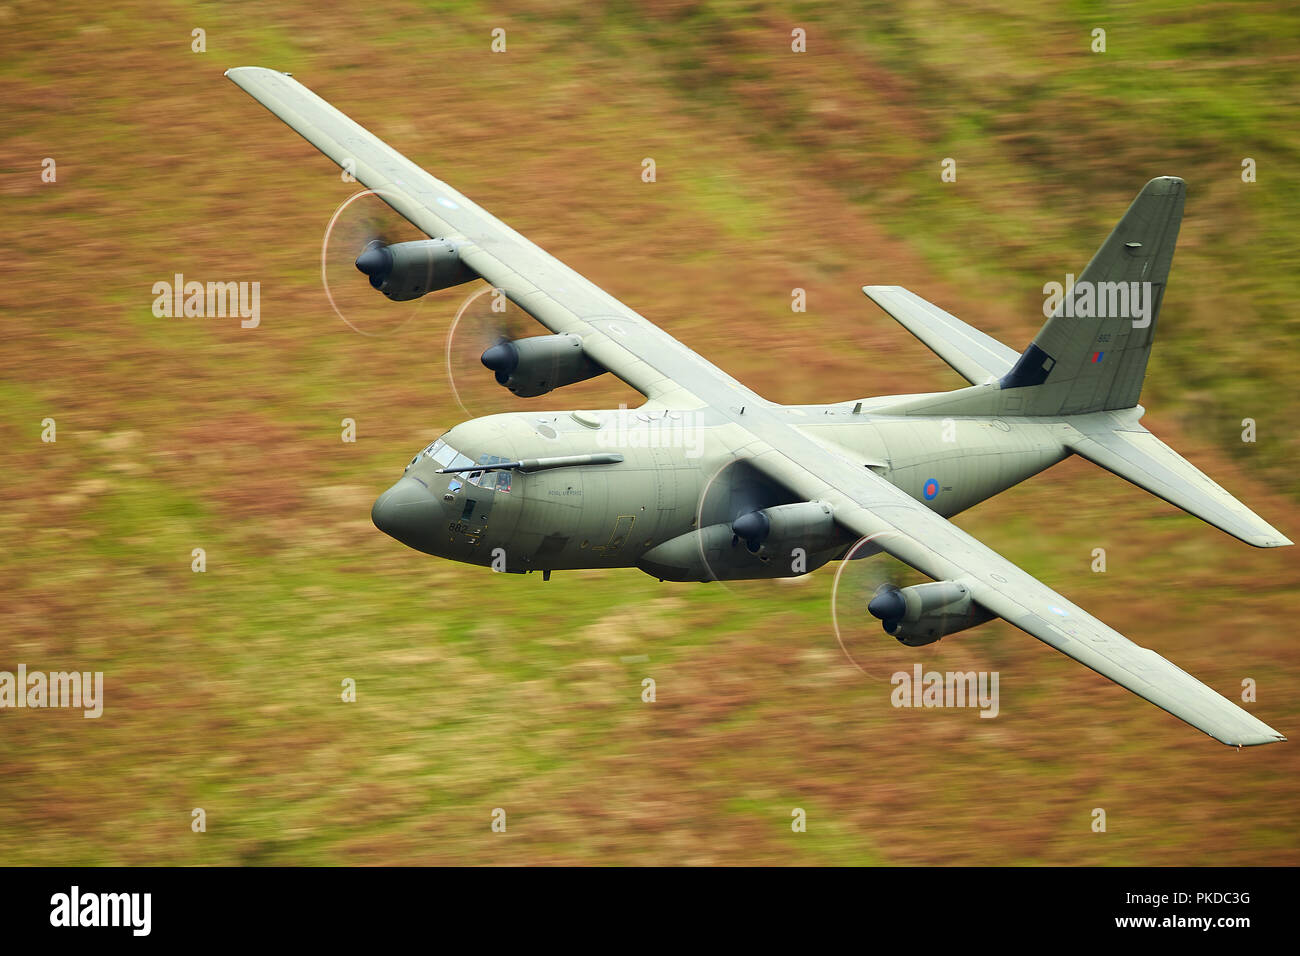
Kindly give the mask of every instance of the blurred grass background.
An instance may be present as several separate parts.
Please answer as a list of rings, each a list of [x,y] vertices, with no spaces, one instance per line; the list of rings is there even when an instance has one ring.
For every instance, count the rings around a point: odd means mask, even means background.
[[[1188,180],[1188,206],[1145,391],[1146,424],[1293,538],[1300,527],[1296,366],[1298,94],[1300,19],[1288,3],[1023,3],[1014,15],[974,2],[826,5],[756,2],[409,4],[342,9],[306,3],[11,4],[0,7],[0,419],[5,507],[0,512],[0,668],[104,670],[105,717],[58,711],[0,711],[0,864],[871,863],[1296,864],[1297,761],[1291,743],[1234,753],[999,621],[921,652],[899,648],[863,622],[852,649],[872,677],[847,662],[829,626],[832,567],[801,581],[716,587],[661,584],[633,570],[506,578],[416,555],[372,529],[368,507],[415,450],[464,416],[446,386],[443,336],[463,292],[432,299],[399,331],[366,339],[330,312],[319,279],[320,236],[333,209],[354,190],[321,155],[220,75],[234,65],[283,69],[725,369],[776,401],[807,402],[954,387],[961,381],[860,294],[863,283],[900,283],[1020,349],[1041,325],[1042,284],[1079,270],[1146,180],[1167,173]],[[1076,459],[958,519],[985,542],[1235,700],[1246,676],[1260,685],[1252,711],[1285,733],[1300,729],[1294,551],[1255,551]],[[883,675],[919,660],[933,668],[999,670],[1002,713],[894,710]],[[189,279],[260,281],[262,323],[153,317],[151,285],[180,271]],[[603,407],[638,398],[607,377],[533,401],[534,408]],[[390,329],[405,312],[374,294],[368,318]],[[808,289],[809,312],[790,313],[791,288]],[[939,183],[942,158],[957,159],[958,182]],[[808,811],[808,833],[790,832],[791,808]],[[507,834],[489,831],[493,807],[507,809]],[[338,440],[343,417],[357,419],[358,442]],[[1094,547],[1107,549],[1108,573],[1089,572]],[[808,31],[808,53],[789,52],[794,27]],[[1092,808],[1107,809],[1108,833],[1091,833]],[[57,419],[58,443],[39,441],[44,417]],[[193,807],[207,810],[207,833],[189,831]],[[507,53],[489,52],[494,27],[507,30]],[[357,703],[340,702],[340,681],[357,680]],[[57,160],[58,183],[39,180],[45,156]],[[1258,183],[1241,182],[1242,158],[1258,162]],[[1089,52],[1093,28],[1107,30],[1107,52]],[[1240,442],[1245,417],[1258,422],[1258,443]],[[657,703],[640,702],[645,676],[657,680]],[[657,183],[640,181],[642,158],[656,160]],[[193,28],[206,30],[206,53],[190,52]],[[191,549],[202,547],[208,571],[191,573]]]

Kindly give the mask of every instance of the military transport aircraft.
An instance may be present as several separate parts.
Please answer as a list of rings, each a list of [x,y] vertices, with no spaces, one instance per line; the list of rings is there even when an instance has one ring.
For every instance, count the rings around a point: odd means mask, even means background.
[[[884,551],[934,580],[908,588],[882,585],[865,609],[904,645],[923,645],[998,616],[1228,745],[1258,745],[1286,738],[1162,657],[1130,641],[949,522],[949,518],[1076,453],[1253,546],[1274,548],[1292,543],[1138,423],[1145,410],[1137,403],[1183,211],[1185,184],[1173,176],[1148,182],[1024,353],[1017,352],[899,286],[865,286],[864,293],[972,384],[951,392],[870,398],[822,405],[782,406],[766,400],[390,147],[287,74],[243,66],[225,74],[430,238],[363,247],[355,265],[389,299],[404,300],[483,278],[551,332],[493,345],[481,357],[498,382],[522,398],[610,372],[644,395],[646,403],[629,413],[593,411],[497,414],[459,424],[412,458],[401,478],[374,503],[372,518],[380,530],[422,553],[511,572],[634,566],[663,580],[694,581],[791,576],[848,556]],[[655,440],[687,431],[695,441]]]

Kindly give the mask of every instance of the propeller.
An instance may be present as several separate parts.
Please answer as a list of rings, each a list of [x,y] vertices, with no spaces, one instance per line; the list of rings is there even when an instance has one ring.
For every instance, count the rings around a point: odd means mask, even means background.
[[[880,552],[877,544],[868,539],[857,542],[843,561],[829,565],[826,570],[834,568],[830,622],[841,650],[852,664],[872,678],[885,679],[901,667],[910,667],[924,650],[905,646],[881,633],[880,624],[888,632],[899,625],[907,607],[899,588],[912,580],[912,574],[906,565]]]
[[[397,303],[376,292],[383,284],[392,266],[392,256],[387,247],[394,243],[425,238],[423,234],[399,216],[382,199],[370,192],[361,192],[353,195],[338,208],[326,229],[322,245],[322,280],[327,295],[339,317],[357,332],[369,336],[381,336],[393,333],[406,324],[424,305],[423,299]],[[358,270],[369,279],[368,284],[358,280]]]
[[[517,367],[519,357],[512,340],[546,333],[546,329],[533,318],[491,287],[481,286],[467,287],[469,294],[462,299],[459,312],[448,331],[446,343],[447,372],[453,392],[468,417],[521,410],[520,400],[502,387]],[[485,374],[485,368],[494,374]]]
[[[736,548],[743,541],[750,554],[757,554],[770,530],[770,521],[761,510],[774,501],[773,488],[737,459],[729,459],[707,478],[697,500],[692,528],[702,528],[720,524],[731,529],[731,545]],[[728,579],[727,568],[731,562],[725,551],[719,555],[701,551],[701,559],[710,573],[725,589],[745,593],[761,585],[753,581]]]

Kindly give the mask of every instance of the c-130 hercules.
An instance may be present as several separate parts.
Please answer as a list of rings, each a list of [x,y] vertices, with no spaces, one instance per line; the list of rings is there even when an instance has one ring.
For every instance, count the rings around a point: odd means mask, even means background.
[[[636,567],[666,581],[791,577],[853,554],[886,552],[935,580],[905,589],[883,584],[866,608],[900,641],[913,647],[1000,617],[1228,745],[1258,745],[1286,739],[1282,735],[1154,652],[1136,645],[946,520],[1071,456],[1080,455],[1253,546],[1276,547],[1293,543],[1141,426],[1138,400],[1183,211],[1185,186],[1177,177],[1149,181],[1023,355],[900,287],[865,286],[866,294],[972,384],[952,392],[880,397],[823,405],[784,406],[767,401],[390,147],[285,73],[243,66],[225,74],[429,237],[421,241],[367,245],[355,263],[377,290],[398,301],[483,278],[551,332],[495,345],[482,358],[499,383],[526,398],[609,371],[647,397],[619,442],[610,435],[629,424],[620,412],[510,413],[464,421],[413,458],[400,479],[373,504],[375,526],[413,549],[441,557],[511,571]],[[1131,290],[1138,308],[1099,309],[1102,298]],[[686,434],[694,441],[653,441],[655,434]]]

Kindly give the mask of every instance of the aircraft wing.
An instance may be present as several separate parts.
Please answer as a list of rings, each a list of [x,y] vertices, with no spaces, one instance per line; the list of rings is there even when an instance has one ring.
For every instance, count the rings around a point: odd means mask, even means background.
[[[780,407],[765,400],[444,183],[424,171],[289,76],[264,68],[242,67],[227,71],[227,76],[356,178],[427,235],[456,241],[462,261],[553,332],[581,334],[584,350],[593,360],[648,397],[686,408],[708,406],[736,427],[735,452],[802,497],[831,503],[839,522],[934,579],[955,579],[970,587],[975,601],[1036,637],[1229,745],[1266,744],[1286,738],[1153,652],[1135,645],[865,467],[799,431]],[[905,295],[892,297],[890,305],[915,318],[908,327],[941,343],[962,323],[933,306],[919,307]],[[954,359],[965,349],[971,370],[995,373],[1009,357],[978,338],[971,345],[949,350]],[[831,409],[827,416],[850,416],[848,409]]]
[[[1285,737],[1155,652],[1135,644],[875,473],[833,460],[825,453],[810,460],[803,451],[795,458],[772,448],[757,453],[751,463],[802,497],[830,502],[838,522],[858,535],[871,536],[873,544],[936,580],[954,580],[969,586],[974,601],[1047,644],[1228,745],[1244,746],[1278,742]]]
[[[864,286],[863,291],[868,297],[913,334],[969,382],[976,385],[1004,377],[1015,365],[1021,355],[997,340],[901,286]]]
[[[664,400],[688,381],[706,378],[723,381],[741,400],[757,398],[750,390],[439,179],[432,176],[290,76],[264,67],[239,67],[228,70],[225,75],[341,167],[349,168],[358,180],[429,237],[454,240],[463,262],[553,332],[581,334],[585,353],[596,362],[649,398]],[[672,400],[685,405],[689,396],[678,394]]]

